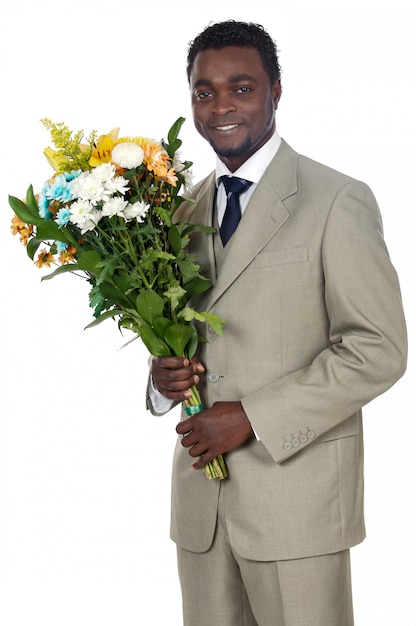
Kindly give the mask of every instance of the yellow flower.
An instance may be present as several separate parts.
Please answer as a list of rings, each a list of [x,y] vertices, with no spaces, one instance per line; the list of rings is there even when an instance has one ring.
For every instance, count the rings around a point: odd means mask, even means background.
[[[45,266],[50,267],[51,263],[54,263],[54,258],[52,254],[48,251],[44,249],[43,249],[39,252],[36,262],[35,260],[35,265],[40,268]]]
[[[29,225],[24,222],[16,215],[12,219],[11,231],[13,235],[19,234],[19,238],[22,243],[27,247],[28,240],[33,231],[33,225]]]
[[[62,173],[70,171],[77,168],[82,165],[81,161],[74,162],[74,158],[70,158],[61,151],[63,150],[54,150],[49,147],[44,149],[43,153],[47,160],[49,164],[53,169],[57,173]],[[86,144],[78,144],[79,152],[81,154],[88,154],[90,150],[90,146]],[[82,166],[81,169],[85,169]]]
[[[108,134],[99,136],[96,141],[92,150],[91,156],[89,160],[89,164],[91,167],[95,167],[103,163],[110,162],[111,160],[112,149],[116,146],[119,130],[120,129],[116,127],[111,130]]]

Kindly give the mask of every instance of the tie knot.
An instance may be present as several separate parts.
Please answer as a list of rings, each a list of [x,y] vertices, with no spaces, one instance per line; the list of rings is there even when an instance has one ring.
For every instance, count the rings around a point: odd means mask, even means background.
[[[247,190],[252,184],[252,182],[238,177],[232,176],[222,176],[220,179],[224,186],[226,190],[227,194],[233,193],[240,194]]]

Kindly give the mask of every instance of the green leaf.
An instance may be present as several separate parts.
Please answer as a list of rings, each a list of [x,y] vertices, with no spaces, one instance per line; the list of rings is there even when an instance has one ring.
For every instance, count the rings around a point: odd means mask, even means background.
[[[141,338],[143,342],[149,351],[151,355],[156,356],[167,356],[171,355],[171,351],[166,343],[159,337],[155,333],[149,326],[141,326],[139,333]]]
[[[132,304],[124,292],[111,282],[107,281],[102,281],[97,287],[105,298],[118,306],[132,307]]]
[[[79,268],[95,276],[98,276],[100,272],[97,266],[101,261],[101,257],[99,253],[93,250],[89,251],[81,252],[78,256],[78,262]]]
[[[50,220],[41,220],[41,223],[38,224],[36,230],[36,237],[44,241],[50,240],[54,240],[60,241],[65,243],[69,243],[69,241],[65,234],[64,229],[60,229],[54,221]]]
[[[180,302],[186,294],[185,290],[179,285],[175,285],[168,288],[163,294],[169,301],[172,312],[176,310]]]
[[[186,118],[180,117],[176,121],[169,130],[168,135],[168,143],[162,142],[170,157],[173,158],[176,152],[180,147],[182,145],[182,141],[178,139],[179,133],[182,126]]]
[[[130,281],[129,281],[127,272],[124,272],[120,274],[114,274],[113,276],[113,280],[116,285],[120,289],[125,293],[130,290],[131,290],[131,286]]]
[[[163,298],[150,288],[141,292],[136,299],[136,305],[139,315],[147,322],[153,326],[154,318],[162,316],[164,305]]]
[[[39,217],[39,209],[35,196],[32,185],[30,185],[27,191],[26,196],[26,205],[28,209],[32,212],[34,216]]]
[[[23,201],[18,198],[9,195],[9,203],[11,207],[15,213],[21,220],[27,224],[39,225],[43,223],[44,220],[41,217],[34,215],[32,211],[28,209],[27,205]]]
[[[172,325],[173,321],[169,319],[164,317],[155,317],[153,326],[156,333],[160,338],[163,338],[168,327]]]
[[[190,261],[182,260],[177,259],[177,263],[183,276],[185,280],[188,278],[192,278],[198,275],[200,268],[198,264]]]
[[[168,133],[168,139],[169,143],[175,141],[178,137],[182,126],[185,121],[185,117],[179,117],[174,123],[170,129]]]
[[[92,284],[92,287],[89,293],[89,302],[90,306],[93,310],[93,314],[95,318],[98,318],[102,311],[109,307],[105,304],[109,301],[106,301],[99,288],[96,284]]]
[[[174,224],[170,226],[168,233],[168,239],[171,246],[175,255],[177,255],[180,251],[182,247],[182,241],[181,236],[177,227]]]
[[[196,310],[190,307],[184,307],[178,315],[178,317],[182,318],[186,321],[189,322],[193,321],[196,317]]]
[[[195,319],[196,320],[203,323],[207,323],[216,334],[221,335],[223,334],[223,325],[225,321],[217,315],[213,313],[203,312],[198,312],[194,309],[190,307],[186,307],[177,315],[186,321],[189,322]]]
[[[225,321],[217,315],[212,313],[203,312],[201,313],[197,312],[195,315],[195,319],[202,322],[207,323],[214,332],[219,335],[223,335],[223,325]]]
[[[183,286],[186,291],[188,301],[189,300],[194,297],[204,292],[209,289],[212,285],[211,281],[205,278],[201,277],[195,277],[189,281]]]
[[[115,271],[120,267],[121,259],[114,253],[109,253],[108,256],[104,256],[97,264],[96,270],[99,271],[99,275],[97,277],[97,284],[101,284],[101,282],[108,280],[112,281]]]
[[[183,230],[183,234],[185,235],[191,232],[200,232],[209,234],[217,232],[215,231],[217,230],[213,227],[201,225],[189,225]]]
[[[40,281],[49,280],[61,274],[70,273],[76,272],[76,271],[81,269],[78,264],[73,264],[69,263],[59,267],[51,273],[42,277]]]
[[[175,355],[179,357],[183,356],[185,354],[186,346],[188,342],[193,334],[194,330],[192,326],[187,325],[183,324],[173,324],[166,329],[165,336],[165,340],[168,345],[173,349]]]
[[[105,312],[99,315],[98,317],[85,327],[85,329],[88,329],[96,326],[102,322],[110,318],[113,318],[118,315],[122,315],[124,311],[116,309],[112,309],[110,310]]]
[[[199,340],[198,333],[197,333],[195,328],[191,327],[193,328],[193,332],[189,341],[186,348],[186,355],[190,360],[195,354],[198,346]]]
[[[43,241],[35,237],[32,237],[28,242],[26,249],[28,256],[33,260],[35,254],[42,242]]]

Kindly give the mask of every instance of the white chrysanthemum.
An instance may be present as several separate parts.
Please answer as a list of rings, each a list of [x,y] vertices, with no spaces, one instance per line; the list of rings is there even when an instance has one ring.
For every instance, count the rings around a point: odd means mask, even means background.
[[[107,200],[109,198],[110,192],[105,189],[101,180],[88,172],[83,172],[79,177],[74,180],[72,190],[74,197],[83,200],[88,200],[94,205],[101,201]]]
[[[188,169],[183,172],[184,180],[184,185],[187,191],[191,192],[192,191],[194,186],[193,179],[193,173],[191,169]]]
[[[128,202],[121,197],[114,197],[109,200],[103,204],[102,209],[102,216],[111,217],[117,215],[124,218],[124,210]]]
[[[148,204],[143,201],[139,201],[133,204],[128,204],[124,210],[124,217],[127,222],[136,218],[138,222],[143,222],[144,219],[150,207],[150,204]]]
[[[181,158],[181,154],[178,150],[174,155],[173,159],[172,164],[173,169],[177,172],[181,172],[184,166],[182,161]]]
[[[120,193],[124,195],[129,189],[129,181],[122,176],[115,176],[107,180],[104,184],[105,189],[111,193],[111,194]]]
[[[142,164],[144,157],[144,150],[138,145],[131,142],[124,142],[115,146],[112,151],[112,161],[124,169],[131,169],[139,166]]]
[[[78,200],[73,202],[70,209],[70,221],[80,228],[81,232],[84,233],[95,228],[101,218],[101,212],[93,206],[91,202],[87,200]]]
[[[97,180],[103,183],[105,183],[109,180],[113,178],[115,174],[115,168],[114,164],[110,163],[103,163],[96,167],[91,170],[91,175]]]
[[[175,154],[173,159],[172,166],[175,172],[182,173],[184,180],[184,185],[187,191],[193,191],[193,175],[192,170],[188,168],[188,169],[184,171],[184,165],[181,159],[181,154],[178,150]]]

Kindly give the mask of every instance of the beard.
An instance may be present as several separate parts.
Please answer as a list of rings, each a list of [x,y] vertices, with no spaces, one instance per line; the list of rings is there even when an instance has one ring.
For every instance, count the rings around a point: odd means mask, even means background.
[[[216,154],[220,157],[228,158],[245,156],[245,155],[249,156],[249,152],[250,153],[253,146],[251,138],[247,137],[240,145],[231,147],[220,147],[212,140],[208,141]]]

